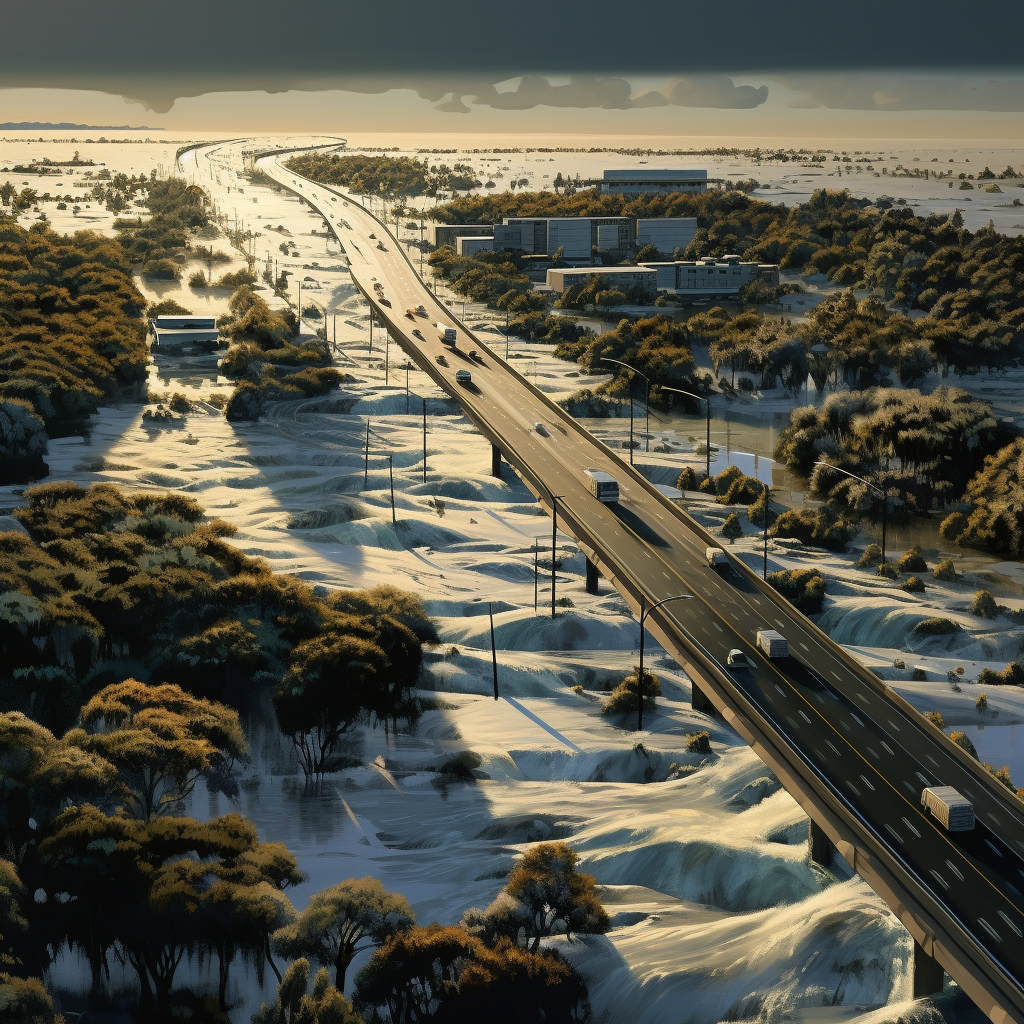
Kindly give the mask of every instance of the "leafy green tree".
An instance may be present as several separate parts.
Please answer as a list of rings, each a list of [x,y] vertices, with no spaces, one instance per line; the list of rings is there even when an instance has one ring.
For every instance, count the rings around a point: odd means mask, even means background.
[[[992,594],[988,591],[980,590],[975,593],[971,608],[971,613],[978,616],[991,619],[998,617],[999,613],[999,608]]]
[[[368,639],[333,631],[298,644],[293,652],[288,673],[272,695],[280,728],[292,742],[308,785],[314,784],[329,768],[330,758],[339,739],[376,703],[375,694],[386,682],[381,678],[386,666],[386,656],[379,646]]]
[[[293,923],[275,933],[272,938],[273,945],[282,956],[293,958],[304,956],[335,969],[335,987],[344,990],[347,969],[355,956],[364,949],[380,946],[393,935],[414,925],[414,916],[405,897],[386,891],[380,881],[369,876],[359,879],[349,879],[314,895],[305,909]]]
[[[624,715],[637,712],[639,697],[638,680],[638,668],[626,676],[615,688],[601,710],[604,715]],[[661,695],[660,681],[657,676],[644,669],[644,686],[643,705],[645,713],[654,713],[657,709],[657,697]]]
[[[68,733],[67,741],[99,756],[115,766],[127,792],[126,807],[138,818],[146,819],[165,813],[186,800],[200,778],[227,777],[234,759],[246,756],[246,749],[236,711],[196,697],[171,684],[152,686],[131,679],[104,688],[82,708],[82,729]]]
[[[743,531],[737,513],[731,513],[724,522],[722,528],[722,536],[725,537],[732,543],[743,535]]]
[[[307,960],[299,959],[290,965],[278,988],[277,997],[271,1005],[262,1004],[259,1012],[252,1016],[252,1024],[362,1024],[362,1018],[355,1014],[350,1003],[336,987],[330,985],[328,971],[323,967],[314,978],[312,994],[306,992],[310,966]]]

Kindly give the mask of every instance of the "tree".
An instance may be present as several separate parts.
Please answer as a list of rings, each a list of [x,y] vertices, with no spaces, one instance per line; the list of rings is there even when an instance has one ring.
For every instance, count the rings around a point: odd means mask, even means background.
[[[593,877],[577,870],[579,857],[567,844],[557,842],[539,844],[527,852],[513,870],[504,892],[519,905],[515,917],[525,938],[525,944],[530,951],[536,951],[543,937],[562,932],[569,937],[574,933],[604,933],[610,926],[609,917],[598,899]]]
[[[980,590],[975,593],[971,608],[971,613],[978,616],[990,619],[998,618],[999,612],[999,608],[992,594],[988,591]]]
[[[273,700],[281,730],[291,739],[305,776],[307,786],[314,784],[328,769],[331,756],[338,741],[376,702],[374,691],[386,682],[382,678],[386,664],[385,653],[373,641],[332,631],[296,645],[292,653],[291,665],[281,685],[274,691]]]
[[[43,419],[37,414],[31,402],[15,398],[0,398],[0,484],[21,483],[43,477],[48,473],[48,466],[44,460],[47,451],[48,439]]]
[[[273,945],[281,955],[293,958],[303,956],[335,969],[335,985],[340,991],[344,990],[347,970],[355,956],[362,950],[383,944],[392,936],[414,925],[414,916],[405,897],[386,891],[379,880],[368,876],[361,879],[349,879],[314,895],[305,909],[293,923],[275,933],[272,938]]]
[[[434,923],[425,928],[416,927],[397,933],[375,952],[357,977],[354,1003],[359,1010],[385,1007],[393,1024],[418,1024],[442,1019],[459,997],[459,980],[466,965],[481,953],[483,944],[460,927],[443,927]]]
[[[260,1010],[252,1016],[252,1024],[362,1024],[362,1018],[355,1014],[350,1003],[336,987],[330,985],[328,971],[323,967],[315,976],[311,995],[306,992],[310,967],[308,960],[299,959],[290,965],[279,985],[275,1001],[269,1007],[262,1003]]]
[[[637,712],[639,699],[638,684],[638,669],[630,673],[616,686],[602,710],[604,715],[624,715]],[[645,713],[654,713],[657,707],[656,700],[661,694],[660,679],[645,668],[644,673],[644,687],[643,704]]]
[[[127,790],[126,808],[144,820],[169,810],[189,797],[199,779],[205,776],[211,782],[228,779],[234,759],[246,756],[246,748],[236,712],[225,706],[198,698],[171,684],[152,686],[131,679],[104,688],[81,709],[82,728],[68,734],[67,741],[100,756],[117,767],[120,780]]]
[[[742,527],[737,513],[731,513],[724,522],[722,528],[722,536],[725,537],[732,543],[743,535]]]

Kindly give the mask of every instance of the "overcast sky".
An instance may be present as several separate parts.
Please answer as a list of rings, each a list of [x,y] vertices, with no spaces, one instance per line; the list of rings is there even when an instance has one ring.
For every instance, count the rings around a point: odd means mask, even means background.
[[[180,130],[550,132],[629,134],[756,135],[1018,138],[1024,133],[1024,0],[991,0],[983,6],[936,0],[861,0],[857,3],[746,0],[674,5],[598,0],[580,5],[521,0],[517,3],[319,0],[282,3],[278,0],[177,0],[171,5],[108,0],[6,0],[0,41],[0,121],[69,121],[99,124],[143,124]]]

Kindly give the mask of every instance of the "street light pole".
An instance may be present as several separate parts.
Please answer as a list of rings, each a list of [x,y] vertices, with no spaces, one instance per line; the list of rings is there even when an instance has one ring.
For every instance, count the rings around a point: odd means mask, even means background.
[[[763,520],[764,533],[763,560],[763,579],[767,580],[768,560],[768,549],[769,509],[771,489],[769,485],[765,482],[764,486],[765,510]]]
[[[678,595],[665,598],[647,608],[645,596],[641,595],[640,602],[641,611],[640,620],[638,689],[638,718],[637,731],[642,731],[643,715],[644,658],[645,644],[645,623],[649,614],[660,606],[673,601],[692,599],[692,594]]]
[[[887,514],[888,499],[884,488],[880,488],[861,477],[837,466],[821,461],[817,461],[813,465],[840,473],[860,482],[882,497],[882,507],[881,528],[882,532],[881,543],[881,551],[882,564],[886,564]]]
[[[706,475],[710,480],[710,435],[711,417],[710,394],[706,396],[701,396],[676,388],[662,386],[661,390],[675,392],[693,398],[699,402],[704,400],[707,404],[706,423]]]
[[[622,366],[631,371],[630,384],[630,425],[629,458],[630,464],[633,465],[633,394],[632,375],[639,375],[645,380],[647,388],[645,403],[645,411],[647,432],[649,436],[649,395],[650,381],[648,377],[634,367],[622,361],[608,357],[602,357],[601,361],[612,363]]]
[[[556,565],[557,501],[565,497],[565,495],[556,495],[549,491],[551,501],[552,515],[552,535],[551,554],[552,558],[551,571],[551,617],[553,620],[556,616]]]

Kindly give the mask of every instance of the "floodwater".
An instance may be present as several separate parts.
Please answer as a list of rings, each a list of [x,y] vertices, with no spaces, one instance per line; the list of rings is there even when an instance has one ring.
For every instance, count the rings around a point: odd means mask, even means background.
[[[979,755],[979,759],[997,769],[1005,766],[1009,768],[1011,777],[1017,785],[1024,785],[1024,723],[1018,722],[1006,724],[958,726],[973,743]]]

